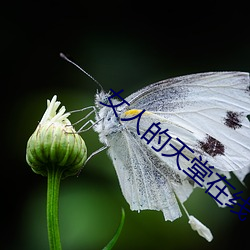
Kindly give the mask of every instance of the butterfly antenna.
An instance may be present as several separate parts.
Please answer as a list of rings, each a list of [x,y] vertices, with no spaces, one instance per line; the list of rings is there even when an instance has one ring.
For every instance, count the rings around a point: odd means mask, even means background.
[[[62,53],[60,53],[60,57],[67,61],[76,67],[90,78],[100,87],[102,91],[104,91],[102,86],[97,80],[84,70],[78,65],[71,60],[65,55]]]

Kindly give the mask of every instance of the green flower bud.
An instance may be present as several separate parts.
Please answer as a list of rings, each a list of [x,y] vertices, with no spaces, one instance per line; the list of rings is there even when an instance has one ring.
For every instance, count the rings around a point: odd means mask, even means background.
[[[27,162],[35,173],[47,176],[50,168],[54,168],[56,170],[62,171],[62,177],[65,177],[77,174],[86,160],[87,156],[87,151],[85,143],[79,134],[77,134],[70,122],[67,118],[71,113],[65,113],[66,109],[63,105],[57,113],[56,112],[61,102],[56,101],[57,96],[54,96],[51,101],[47,100],[47,109],[44,114],[41,121],[34,132],[29,139],[27,145],[26,158]]]

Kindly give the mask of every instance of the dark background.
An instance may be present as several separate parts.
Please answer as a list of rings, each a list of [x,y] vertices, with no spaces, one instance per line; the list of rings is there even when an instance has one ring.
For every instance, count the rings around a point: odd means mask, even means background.
[[[190,4],[164,2],[106,1],[77,2],[43,1],[34,3],[19,1],[1,5],[1,67],[2,147],[2,218],[1,243],[4,249],[48,249],[45,208],[46,202],[46,178],[33,173],[25,161],[26,142],[35,129],[46,107],[46,100],[56,94],[68,111],[92,105],[97,86],[92,80],[59,57],[59,52],[64,52],[100,82],[106,90],[112,88],[116,90],[124,89],[124,97],[146,85],[170,77],[199,72],[229,70],[249,71],[250,66],[249,19],[248,6],[235,2],[220,6],[214,1]],[[226,208],[218,208],[214,201],[202,190],[196,190],[186,204],[188,211],[199,219],[211,229],[214,239],[210,244],[190,229],[185,216],[173,222],[165,222],[161,212],[153,211],[132,212],[122,196],[114,168],[104,151],[89,161],[79,177],[70,177],[62,181],[60,196],[60,224],[63,249],[77,250],[84,249],[101,249],[112,237],[120,221],[121,207],[125,208],[126,216],[125,225],[120,238],[114,249],[202,249],[228,249],[233,246],[242,249],[248,249],[247,242],[249,235],[249,218],[243,223]],[[93,131],[89,131],[82,135],[87,145],[89,154],[102,146]],[[249,191],[233,178],[232,183],[248,197]],[[80,117],[76,115],[70,119],[75,122]],[[249,175],[246,180],[246,184],[250,185]]]

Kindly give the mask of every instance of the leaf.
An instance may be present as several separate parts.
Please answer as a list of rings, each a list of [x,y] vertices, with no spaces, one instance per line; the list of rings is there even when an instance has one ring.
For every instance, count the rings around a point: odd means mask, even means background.
[[[102,249],[104,250],[111,250],[115,244],[119,237],[123,227],[125,219],[125,212],[123,208],[122,209],[122,215],[121,219],[120,224],[115,234],[108,244]]]

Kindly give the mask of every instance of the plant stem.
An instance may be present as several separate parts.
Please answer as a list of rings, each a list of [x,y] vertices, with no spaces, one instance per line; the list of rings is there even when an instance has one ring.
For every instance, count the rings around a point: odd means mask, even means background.
[[[58,212],[59,204],[59,193],[60,183],[62,172],[63,171],[59,168],[61,167],[57,167],[53,166],[55,167],[49,167],[48,170],[47,194],[47,223],[48,235],[50,250],[61,250],[60,234],[59,229],[59,210]]]

